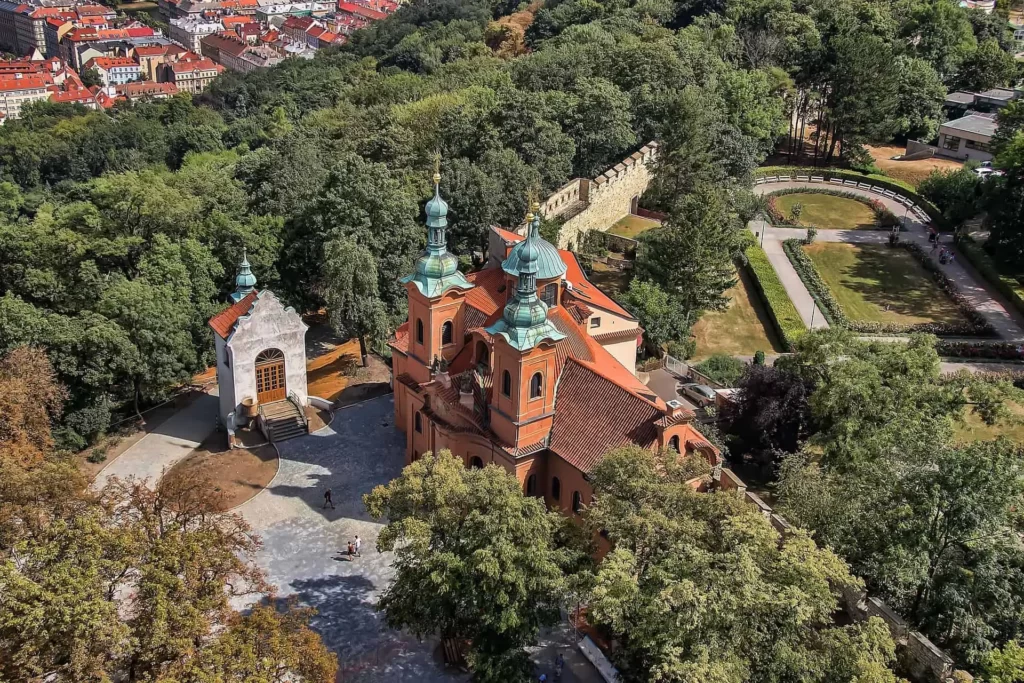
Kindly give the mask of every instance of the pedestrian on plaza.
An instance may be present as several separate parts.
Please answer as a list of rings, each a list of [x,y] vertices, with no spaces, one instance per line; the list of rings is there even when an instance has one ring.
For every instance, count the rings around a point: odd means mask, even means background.
[[[558,652],[555,660],[554,671],[554,679],[556,683],[557,683],[561,680],[561,676],[564,665],[564,658],[561,652]]]
[[[329,487],[324,494],[324,503],[321,509],[326,509],[329,505],[332,510],[336,508],[332,500],[332,492]]]
[[[361,557],[361,539],[357,534],[355,537],[354,545],[356,556]]]
[[[347,553],[350,561],[352,561],[355,556],[355,546],[353,542],[349,540],[347,548]]]

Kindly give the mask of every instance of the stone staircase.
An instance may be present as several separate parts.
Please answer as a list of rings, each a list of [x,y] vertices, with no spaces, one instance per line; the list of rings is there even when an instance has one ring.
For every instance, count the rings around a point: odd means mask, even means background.
[[[266,425],[270,441],[275,443],[307,434],[308,430],[303,414],[294,403],[286,399],[267,404],[261,405],[259,409]]]

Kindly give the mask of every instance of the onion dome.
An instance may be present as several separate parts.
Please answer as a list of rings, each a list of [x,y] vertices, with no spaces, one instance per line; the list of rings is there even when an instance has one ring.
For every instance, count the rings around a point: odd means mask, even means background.
[[[537,275],[537,280],[561,279],[565,274],[567,269],[556,247],[540,237],[539,230],[541,219],[539,213],[534,213],[529,223],[529,236],[533,237],[534,249],[536,249]],[[502,264],[503,271],[510,275],[516,276],[518,272],[523,250],[528,240],[524,240],[513,247],[509,254]],[[539,211],[539,204],[534,204],[534,212]]]
[[[450,288],[469,289],[473,287],[458,269],[458,259],[447,250],[446,236],[448,205],[441,197],[439,191],[440,174],[436,172],[434,176],[435,196],[426,203],[425,210],[427,218],[428,238],[427,247],[417,260],[415,273],[400,280],[404,284],[411,282],[416,285],[421,293],[429,297],[438,297]]]
[[[239,266],[235,281],[235,291],[230,294],[230,299],[236,303],[242,299],[248,294],[253,291],[257,282],[255,275],[251,272],[250,265],[247,259],[247,255],[245,250],[243,250],[243,259]]]
[[[548,319],[547,314],[548,309],[545,303],[537,297],[536,285],[542,248],[538,245],[542,242],[532,229],[526,239],[518,245],[519,251],[517,262],[518,269],[514,274],[518,279],[515,292],[504,308],[502,317],[486,330],[490,335],[502,335],[511,346],[520,351],[526,351],[533,348],[543,340],[557,341],[565,337]],[[534,218],[531,213],[528,217],[528,223]]]

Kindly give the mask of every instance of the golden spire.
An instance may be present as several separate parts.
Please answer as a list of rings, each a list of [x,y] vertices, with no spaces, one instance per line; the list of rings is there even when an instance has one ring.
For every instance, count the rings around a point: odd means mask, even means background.
[[[441,156],[439,151],[435,152],[434,159],[434,171],[433,180],[435,185],[439,184],[441,177],[440,172]]]

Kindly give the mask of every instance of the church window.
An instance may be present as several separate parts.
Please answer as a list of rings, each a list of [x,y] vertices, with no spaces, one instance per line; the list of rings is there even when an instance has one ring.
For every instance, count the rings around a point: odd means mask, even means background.
[[[449,345],[453,343],[453,325],[451,321],[446,321],[442,326],[442,345]]]
[[[534,474],[530,474],[527,480],[526,485],[526,495],[532,496],[536,496],[536,477]]]
[[[507,397],[511,397],[511,376],[508,370],[504,370],[502,377],[502,394]]]
[[[680,441],[678,436],[672,436],[669,442],[669,446],[677,452],[681,452],[680,449]]]
[[[470,465],[471,469],[482,469],[484,465],[482,460],[478,456],[474,456],[471,460]]]
[[[553,477],[551,487],[551,496],[553,500],[558,501],[560,498],[560,481],[557,477]]]
[[[555,306],[557,302],[557,297],[558,283],[549,283],[542,289],[541,298],[544,303],[550,307]]]
[[[579,491],[574,491],[572,497],[572,511],[575,513],[579,513],[582,508],[582,500],[581,495]]]
[[[416,432],[422,433],[422,428],[421,413],[417,411],[414,416],[414,427]]]
[[[532,376],[530,384],[530,399],[539,398],[542,396],[542,387],[543,381],[541,373],[537,372]]]
[[[416,340],[418,344],[423,344],[424,338],[423,324],[421,319],[417,319],[416,324]]]

